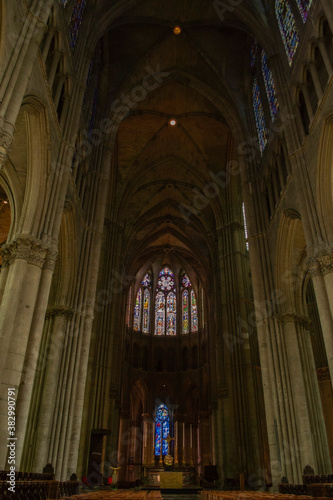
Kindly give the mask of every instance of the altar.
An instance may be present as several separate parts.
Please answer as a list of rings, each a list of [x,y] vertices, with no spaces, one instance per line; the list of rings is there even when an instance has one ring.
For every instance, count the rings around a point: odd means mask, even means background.
[[[160,473],[160,488],[163,489],[178,489],[183,487],[183,472],[165,471],[164,471]]]
[[[149,467],[145,469],[145,483],[148,487],[166,489],[178,489],[197,486],[198,484],[198,480],[196,471],[194,467],[176,467],[172,470],[168,471],[161,467]]]

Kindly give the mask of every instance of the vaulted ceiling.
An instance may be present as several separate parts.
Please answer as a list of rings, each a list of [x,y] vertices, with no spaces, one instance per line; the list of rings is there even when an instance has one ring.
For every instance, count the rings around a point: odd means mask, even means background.
[[[216,245],[216,230],[227,222],[234,203],[240,208],[240,182],[231,177],[227,179],[225,187],[213,180],[214,174],[220,176],[231,159],[236,158],[237,145],[248,132],[248,90],[250,46],[252,35],[255,31],[259,39],[268,36],[268,23],[261,1],[228,2],[236,6],[221,13],[221,3],[202,0],[147,0],[127,2],[107,8],[105,2],[98,0],[95,15],[96,30],[92,30],[92,44],[103,34],[107,63],[107,89],[105,107],[116,124],[115,149],[116,186],[111,202],[111,216],[124,226],[124,245],[122,250],[125,265],[135,273],[163,252],[171,252],[175,259],[192,267],[203,277],[208,275]],[[181,28],[181,34],[174,34],[175,25]],[[174,119],[177,123],[172,127],[169,119]]]

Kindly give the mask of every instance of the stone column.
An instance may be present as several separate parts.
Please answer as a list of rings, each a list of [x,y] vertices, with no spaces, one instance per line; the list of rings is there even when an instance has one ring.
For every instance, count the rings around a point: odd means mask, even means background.
[[[32,402],[32,396],[36,375],[40,374],[40,370],[37,368],[38,358],[40,350],[46,311],[54,268],[57,255],[57,251],[49,251],[46,257],[43,268],[31,328],[25,359],[21,383],[25,390],[20,392],[17,404],[17,415],[16,424],[18,439],[16,451],[16,460],[17,468],[21,467],[21,470],[26,470],[24,459],[22,456],[23,450],[24,438],[29,441],[29,436],[25,433],[32,427],[28,420],[29,412]]]
[[[122,410],[120,414],[119,438],[118,449],[118,462],[121,467],[118,478],[121,480],[126,480],[126,474],[128,458],[129,428],[130,430],[130,412],[127,410]]]
[[[177,421],[175,416],[174,418],[174,457],[174,465],[178,466],[177,465],[179,464],[178,457],[178,419]]]
[[[202,468],[201,472],[203,473],[203,465],[209,465],[211,458],[214,464],[215,462],[213,456],[212,458],[212,453],[210,445],[211,440],[210,431],[210,427],[209,412],[201,412],[199,415],[199,453],[201,468]]]
[[[185,465],[190,465],[191,459],[190,440],[190,423],[188,422],[184,422],[184,456],[185,454],[184,459]]]
[[[193,423],[192,424],[192,459],[191,461],[194,466],[197,466],[198,464],[198,424],[199,423],[195,422]]]
[[[41,272],[48,248],[41,242],[29,236],[21,235],[9,244],[2,247],[6,258],[9,262],[9,269],[1,304],[0,328],[1,350],[0,354],[1,386],[1,405],[0,416],[1,444],[7,437],[7,387],[14,387],[19,388],[22,380],[22,375],[29,335],[40,284]],[[4,469],[6,457],[6,446],[0,446],[0,466]]]
[[[148,414],[144,414],[143,416],[142,414],[143,420],[143,426],[142,447],[142,463],[144,466],[148,466],[150,464],[149,460],[148,451],[148,447],[149,435],[148,437],[149,431],[149,416]]]
[[[181,467],[184,463],[184,450],[183,445],[184,435],[183,430],[184,432],[184,424],[183,419],[179,414],[177,417],[178,437],[178,441],[177,445],[178,451],[178,462]]]
[[[305,465],[309,464],[320,474],[330,473],[330,459],[327,444],[325,425],[322,411],[319,391],[311,344],[308,331],[306,331],[307,319],[293,314],[284,314],[279,318],[283,326],[289,375],[293,398],[293,413],[295,414],[294,447],[291,454],[291,459],[295,459],[301,465],[301,471],[298,471],[299,476]]]
[[[56,424],[58,412],[61,411],[57,403],[57,395],[59,391],[59,375],[64,356],[66,352],[66,346],[68,339],[68,323],[73,317],[74,311],[64,306],[58,306],[49,310],[47,314],[48,321],[50,322],[49,332],[46,332],[47,337],[43,351],[40,356],[41,369],[45,370],[43,380],[43,386],[38,415],[38,423],[36,441],[38,444],[38,453],[36,453],[33,465],[33,471],[38,472],[42,471],[46,463],[51,462],[54,466],[54,455],[52,451],[54,443],[51,438],[53,428]]]
[[[333,255],[331,251],[316,253],[308,259],[309,270],[312,278],[321,325],[322,329],[326,352],[331,378],[333,381],[333,337],[332,333],[333,329],[333,299],[332,295],[333,279]]]

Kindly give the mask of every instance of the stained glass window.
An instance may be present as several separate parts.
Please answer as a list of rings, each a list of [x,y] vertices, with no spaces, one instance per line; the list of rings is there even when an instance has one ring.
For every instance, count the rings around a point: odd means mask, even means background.
[[[144,278],[142,282],[142,285],[145,287],[150,287],[151,285],[151,276],[147,273]]]
[[[266,125],[263,108],[261,98],[258,82],[256,77],[254,80],[252,95],[253,93],[253,103],[255,118],[256,126],[258,135],[260,150],[262,155],[267,143],[267,138]]]
[[[136,331],[140,331],[141,321],[141,310],[142,296],[142,292],[141,288],[140,288],[137,294],[134,311],[134,316],[133,329]]]
[[[267,97],[269,104],[271,117],[273,121],[277,113],[279,107],[275,89],[275,86],[273,77],[272,72],[268,65],[267,60],[267,55],[263,49],[261,55],[262,70],[266,91]]]
[[[256,38],[253,38],[252,40],[250,52],[250,66],[252,69],[255,65],[256,59],[257,46],[257,42]]]
[[[168,443],[166,439],[169,435],[170,431],[170,423],[169,412],[167,406],[162,403],[158,408],[156,413],[155,428],[155,455],[159,456],[162,454],[163,456],[168,455]]]
[[[74,49],[76,45],[79,33],[80,26],[82,22],[83,15],[86,4],[86,0],[76,0],[75,4],[74,4],[69,25],[69,30],[70,44],[72,49]]]
[[[197,307],[197,303],[195,293],[192,289],[191,292],[191,332],[197,332],[198,330],[198,320]]]
[[[159,276],[158,285],[161,290],[165,291],[169,291],[173,289],[175,285],[174,282],[174,277],[172,272],[169,268],[165,268],[160,272]]]
[[[175,335],[176,333],[176,295],[172,292],[170,292],[167,297],[167,325],[166,334],[169,335]]]
[[[156,296],[155,307],[155,335],[164,335],[165,331],[165,296],[162,292],[158,292]]]
[[[146,288],[144,292],[143,308],[142,329],[143,333],[149,333],[149,328],[150,308],[150,293],[148,289]]]
[[[307,19],[308,15],[308,12],[311,6],[312,2],[312,0],[297,0],[298,7],[302,17],[303,23],[305,23]]]
[[[167,266],[161,270],[159,275],[157,292],[155,302],[155,335],[176,335],[176,298],[175,291],[176,293],[174,276],[171,270]]]
[[[136,331],[141,331],[144,333],[149,333],[150,323],[150,313],[151,295],[150,288],[151,278],[148,272],[142,281],[138,292],[136,298],[134,309],[133,328]]]
[[[188,334],[189,332],[189,294],[188,290],[184,290],[182,296],[182,333],[184,334]]]
[[[288,0],[276,0],[275,6],[275,10],[280,32],[285,48],[286,53],[288,58],[289,65],[291,65],[299,43],[299,36],[297,31],[294,17]]]
[[[188,274],[184,274],[182,280],[182,286],[187,288],[190,287],[191,287],[191,283],[187,275]]]

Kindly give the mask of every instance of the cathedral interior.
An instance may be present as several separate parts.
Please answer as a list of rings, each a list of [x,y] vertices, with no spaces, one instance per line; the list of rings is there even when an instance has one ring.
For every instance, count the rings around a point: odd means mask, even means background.
[[[0,374],[0,470],[9,470],[9,394],[15,414],[15,470],[38,473],[51,463],[57,480],[67,480],[74,473],[89,485],[106,482],[115,469],[121,482],[154,482],[163,468],[192,474],[198,481],[224,485],[241,480],[250,488],[277,488],[284,476],[292,484],[301,484],[304,467],[310,466],[316,474],[333,474],[333,2],[326,0],[47,0],[0,0]]]

